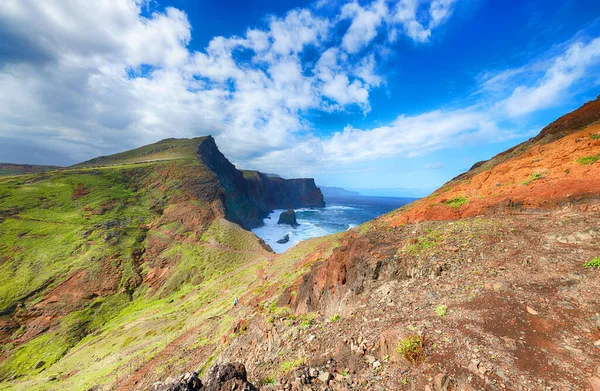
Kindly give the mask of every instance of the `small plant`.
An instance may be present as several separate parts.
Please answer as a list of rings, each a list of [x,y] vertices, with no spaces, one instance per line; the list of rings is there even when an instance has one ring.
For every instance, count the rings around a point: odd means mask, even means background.
[[[264,378],[259,380],[258,382],[259,386],[274,385],[276,384],[276,381],[274,377],[272,376],[268,376]]]
[[[584,264],[584,267],[589,268],[600,268],[600,257],[597,257]]]
[[[304,329],[308,329],[309,328],[313,325],[316,315],[314,312],[310,312],[305,314],[300,315],[299,320],[300,318],[300,327]]]
[[[340,315],[338,314],[337,314],[333,315],[333,316],[329,318],[329,321],[333,323],[334,322],[338,321],[340,319]]]
[[[596,133],[598,134],[594,134],[590,135],[590,138],[593,140],[600,140],[600,133]]]
[[[341,375],[345,377],[349,375],[349,371],[345,369],[341,372]]]
[[[533,181],[542,179],[546,176],[545,175],[544,173],[532,173],[529,178],[523,182],[521,183],[525,186],[529,185]]]
[[[442,241],[443,237],[442,233],[432,230],[427,230],[427,235],[419,238],[411,239],[405,249],[406,252],[412,255],[416,255],[431,248],[435,246]]]
[[[443,317],[446,315],[447,311],[447,306],[445,305],[439,305],[435,308],[435,312],[436,312],[438,316]]]
[[[462,196],[460,197],[453,198],[444,202],[445,205],[455,208],[459,208],[463,205],[467,203],[468,203],[468,199],[466,197]]]
[[[304,364],[305,360],[304,358],[300,358],[294,361],[286,361],[281,363],[279,368],[281,373],[285,373],[289,372],[293,369],[298,367]]]
[[[405,359],[411,363],[416,364],[422,361],[425,356],[426,337],[422,336],[415,335],[411,335],[404,338],[400,341],[398,346],[397,351],[402,354]]]
[[[592,156],[588,156],[578,159],[577,160],[578,163],[582,165],[590,165],[600,160],[600,154],[599,154]]]

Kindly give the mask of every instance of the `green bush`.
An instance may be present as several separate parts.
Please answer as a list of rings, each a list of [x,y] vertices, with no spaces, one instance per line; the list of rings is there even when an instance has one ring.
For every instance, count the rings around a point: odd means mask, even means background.
[[[447,306],[445,305],[440,305],[435,308],[435,312],[436,312],[438,316],[443,317],[446,315],[447,311]]]
[[[405,359],[411,363],[416,364],[423,360],[425,354],[426,338],[423,336],[414,335],[410,335],[402,339],[398,344],[397,351],[402,354]]]
[[[466,197],[462,196],[460,197],[453,198],[444,202],[444,204],[454,208],[459,208],[463,205],[467,203],[468,203],[468,199]]]
[[[600,160],[600,154],[599,154],[592,156],[588,156],[578,159],[577,160],[578,163],[582,165],[590,165]]]
[[[589,268],[600,268],[600,257],[597,257],[584,264],[584,267]]]

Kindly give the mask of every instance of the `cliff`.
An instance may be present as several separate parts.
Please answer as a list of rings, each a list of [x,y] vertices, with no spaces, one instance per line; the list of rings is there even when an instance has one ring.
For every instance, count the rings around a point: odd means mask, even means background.
[[[197,150],[198,159],[212,171],[216,174],[223,188],[221,196],[225,205],[226,218],[243,226],[249,228],[261,225],[264,218],[274,209],[282,209],[308,207],[321,207],[325,206],[322,194],[312,178],[288,179],[266,175],[257,171],[240,171],[220,152],[213,138],[209,136],[201,140]]]

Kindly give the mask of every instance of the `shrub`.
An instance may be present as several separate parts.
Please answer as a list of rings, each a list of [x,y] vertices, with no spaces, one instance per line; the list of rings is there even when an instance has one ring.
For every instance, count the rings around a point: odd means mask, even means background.
[[[600,257],[597,257],[584,264],[584,267],[589,268],[600,268]]]
[[[300,358],[294,361],[286,361],[281,363],[279,368],[281,373],[286,373],[292,370],[293,369],[298,367],[304,364],[305,360],[304,358]]]
[[[411,363],[415,364],[421,362],[425,356],[425,352],[426,338],[423,336],[411,335],[404,338],[400,341],[398,346],[397,351],[402,354],[405,359]]]
[[[532,173],[529,178],[522,183],[525,186],[536,180],[544,179],[545,175],[544,173]]]
[[[329,318],[330,323],[331,322],[335,322],[339,320],[340,319],[340,315],[338,314],[336,314]]]
[[[600,160],[600,154],[599,154],[592,156],[588,156],[578,159],[577,160],[578,163],[582,165],[590,165]]]
[[[438,316],[443,317],[446,315],[447,311],[447,306],[445,305],[440,305],[435,308],[435,312],[436,312]]]
[[[444,204],[454,208],[459,208],[463,205],[467,203],[468,203],[468,199],[466,197],[462,196],[460,197],[453,198],[444,202]]]

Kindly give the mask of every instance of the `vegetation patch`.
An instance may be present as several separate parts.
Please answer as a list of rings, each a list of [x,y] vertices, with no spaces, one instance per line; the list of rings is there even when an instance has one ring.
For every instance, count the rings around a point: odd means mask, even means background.
[[[444,317],[447,313],[447,306],[445,305],[438,305],[435,309],[436,314],[441,317]]]
[[[600,160],[600,154],[599,154],[592,156],[588,156],[581,158],[577,159],[577,162],[582,165],[590,165]]]
[[[421,362],[425,357],[425,351],[427,340],[425,336],[414,335],[410,335],[400,340],[397,349],[397,351],[408,361],[413,364],[417,364]]]
[[[598,134],[594,134],[590,135],[590,138],[593,140],[600,140],[600,133],[596,133]]]
[[[525,186],[529,185],[533,181],[542,179],[545,177],[545,173],[538,173],[540,172],[531,174],[529,178],[523,182],[521,183]]]
[[[584,264],[584,267],[589,268],[599,268],[600,270],[600,257],[597,257]]]
[[[281,363],[279,369],[281,373],[285,373],[289,372],[293,369],[298,367],[304,364],[305,360],[305,358],[300,358],[294,361],[286,361]]]
[[[463,196],[453,198],[444,202],[445,205],[455,208],[459,208],[463,205],[468,203],[469,202],[467,198]]]
[[[428,250],[433,247],[437,245],[442,241],[443,237],[442,233],[431,229],[427,229],[427,234],[424,236],[415,239],[411,239],[405,249],[406,253],[413,255],[417,255]]]
[[[333,323],[334,322],[338,322],[336,321],[340,320],[340,315],[338,314],[337,314],[333,315],[333,316],[329,318],[329,321]]]

